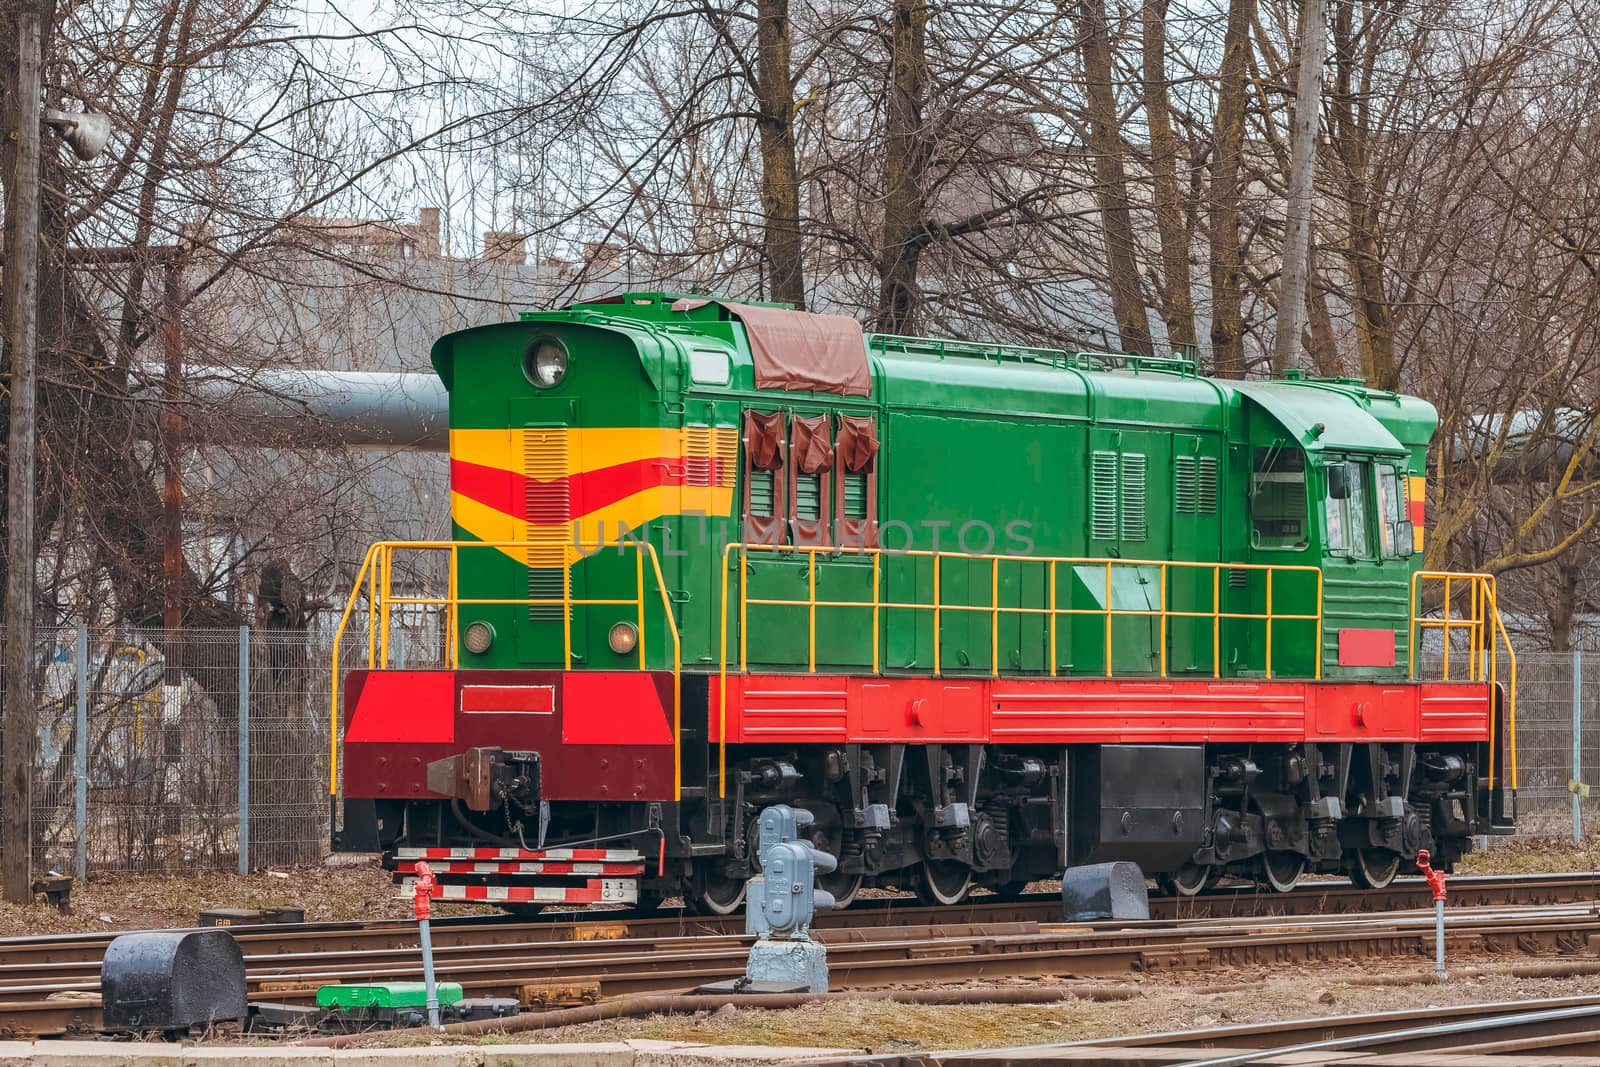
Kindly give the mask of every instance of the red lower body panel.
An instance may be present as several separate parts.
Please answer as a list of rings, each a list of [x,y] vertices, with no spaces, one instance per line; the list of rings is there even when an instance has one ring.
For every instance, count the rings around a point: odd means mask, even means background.
[[[1286,743],[1301,741],[1482,741],[1488,738],[1492,699],[1489,684],[1370,681],[866,677],[811,675],[730,675],[727,680],[727,739],[729,743],[906,742],[987,742],[1021,744],[1262,741]],[[712,736],[719,736],[719,682],[712,681]]]

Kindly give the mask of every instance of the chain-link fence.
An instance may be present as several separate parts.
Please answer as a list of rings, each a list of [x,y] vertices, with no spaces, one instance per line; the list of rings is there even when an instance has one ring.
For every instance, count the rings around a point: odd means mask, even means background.
[[[190,871],[319,861],[328,841],[329,653],[314,633],[192,629],[175,636],[160,632],[78,626],[40,631],[39,713],[31,816],[37,870],[57,866],[65,872]]]
[[[40,630],[39,712],[32,808],[36,870],[56,866],[69,873],[227,869],[320,861],[328,842],[332,619],[318,619],[307,632],[187,629],[176,640],[159,631],[74,627]],[[1526,653],[1520,656],[1517,743],[1520,833],[1565,836],[1574,832],[1574,787],[1600,778],[1600,653],[1586,653]],[[395,616],[387,636],[389,667],[442,666],[446,635],[437,614],[420,608],[414,616]],[[352,617],[342,642],[341,671],[366,664],[369,621]],[[1584,828],[1600,827],[1599,790],[1579,802]]]

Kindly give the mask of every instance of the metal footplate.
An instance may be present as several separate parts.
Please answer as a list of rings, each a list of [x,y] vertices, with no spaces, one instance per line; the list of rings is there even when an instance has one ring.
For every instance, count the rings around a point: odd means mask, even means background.
[[[437,880],[431,898],[443,901],[530,904],[555,904],[638,903],[640,877],[644,871],[644,854],[630,849],[555,848],[540,850],[512,848],[437,847],[433,848],[399,848],[393,855],[395,878],[408,900],[414,892],[416,862],[427,860]]]

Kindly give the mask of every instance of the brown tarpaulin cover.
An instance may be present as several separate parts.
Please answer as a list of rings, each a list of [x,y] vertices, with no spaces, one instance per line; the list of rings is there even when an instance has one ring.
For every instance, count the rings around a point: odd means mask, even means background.
[[[875,427],[873,419],[841,414],[838,436],[839,459],[845,470],[851,473],[860,473],[869,469],[878,449]]]
[[[784,416],[782,412],[765,413],[746,411],[744,417],[744,431],[747,466],[743,492],[744,539],[752,543],[781,544],[785,527],[785,494],[783,490],[783,440]],[[751,512],[751,482],[758,477],[771,478],[773,487],[772,502],[774,514],[766,517]],[[756,472],[773,472],[763,475]]]
[[[825,414],[813,417],[793,417],[790,446],[792,456],[800,473],[813,474],[830,470],[833,463],[833,455],[828,436],[828,418]]]
[[[689,311],[714,302],[743,322],[752,353],[756,388],[823,392],[855,396],[869,396],[871,382],[862,329],[856,320],[843,315],[830,315],[720,301],[685,299],[672,304],[673,311]]]

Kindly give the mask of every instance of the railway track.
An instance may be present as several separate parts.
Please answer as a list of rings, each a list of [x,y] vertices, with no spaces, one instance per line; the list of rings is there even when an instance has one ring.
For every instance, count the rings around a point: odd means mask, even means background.
[[[1235,965],[1428,956],[1432,950],[1432,916],[1411,910],[1362,916],[1261,917],[1109,924],[1012,922],[924,925],[834,926],[817,932],[828,947],[831,985],[840,990],[1042,975],[1106,978],[1154,971]],[[559,990],[600,998],[683,990],[744,973],[747,938],[729,933],[607,938],[506,940],[436,943],[436,969],[441,980],[460,982],[468,996],[511,996],[528,1004]],[[337,982],[415,980],[420,969],[414,940],[408,943],[339,950],[245,943],[247,979],[253,999],[309,1003],[320,985]],[[1594,955],[1600,943],[1600,913],[1592,904],[1466,909],[1453,915],[1448,935],[1452,954]],[[95,1027],[98,1008],[98,962],[80,958],[58,963],[0,964],[0,1029],[39,1035]]]
[[[1461,1058],[1536,1055],[1537,1059],[1512,1058],[1506,1064],[1533,1063],[1546,1067],[1558,1063],[1600,1063],[1600,1036],[1600,997],[1584,996],[1463,1005],[1328,1017],[1010,1048],[853,1057],[815,1065],[827,1067],[1015,1067],[1092,1062],[1099,1067],[1148,1067],[1152,1062],[1190,1067],[1244,1067],[1256,1063],[1316,1063],[1334,1060],[1349,1067],[1361,1067],[1366,1060],[1389,1067],[1401,1061],[1411,1067],[1460,1067],[1467,1062],[1481,1066],[1494,1060]]]
[[[431,923],[436,946],[489,945],[506,941],[517,942],[703,936],[742,933],[743,916],[702,917],[667,908],[650,916],[628,911],[548,912],[535,919],[513,919],[504,915],[438,916]],[[1342,879],[1304,883],[1290,893],[1267,892],[1252,886],[1225,886],[1196,898],[1151,897],[1151,914],[1157,920],[1369,914],[1432,906],[1430,896],[1421,878],[1402,878],[1383,890],[1361,889]],[[990,923],[1049,923],[1061,920],[1061,901],[1055,894],[1034,894],[1009,902],[985,895],[951,907],[925,907],[906,897],[860,900],[846,910],[820,912],[814,925],[818,930]],[[416,948],[416,925],[410,919],[232,927],[231,931],[247,953],[332,953],[355,949]],[[1451,908],[1579,904],[1600,900],[1600,871],[1533,875],[1458,877],[1450,880]],[[92,962],[96,970],[106,947],[121,931],[0,939],[0,977],[30,967]]]

